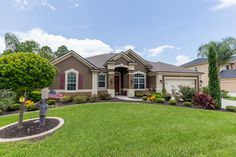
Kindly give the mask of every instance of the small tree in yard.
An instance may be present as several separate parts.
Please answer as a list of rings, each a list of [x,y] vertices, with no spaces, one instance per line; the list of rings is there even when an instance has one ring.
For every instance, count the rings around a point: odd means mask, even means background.
[[[208,66],[209,71],[208,75],[209,79],[209,95],[215,100],[217,104],[217,108],[221,108],[221,92],[220,87],[219,74],[219,70],[217,54],[215,49],[215,45],[213,43],[210,47],[209,45],[208,59],[209,67]]]
[[[52,84],[54,76],[55,76],[56,70],[53,65],[51,65],[49,61],[46,59],[40,57],[40,56],[33,53],[29,53],[19,52],[20,53],[15,53],[7,55],[2,56],[0,59],[0,88],[5,89],[9,89],[17,92],[21,92],[24,93],[24,97],[26,101],[27,96],[27,92],[32,90],[46,88],[44,87],[48,87]],[[19,117],[18,129],[23,127],[23,119],[24,107],[25,103],[23,103],[22,102]]]

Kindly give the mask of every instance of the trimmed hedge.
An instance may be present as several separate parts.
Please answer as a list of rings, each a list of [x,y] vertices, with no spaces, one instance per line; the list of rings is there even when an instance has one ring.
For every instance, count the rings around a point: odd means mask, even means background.
[[[74,98],[74,102],[78,104],[82,103],[86,103],[88,99],[88,97],[84,96],[75,96]]]
[[[177,104],[176,100],[170,100],[169,103],[169,105],[177,105]]]
[[[63,102],[61,103],[65,103],[72,102],[73,99],[72,96],[63,96],[61,101]]]
[[[192,102],[184,102],[183,105],[187,107],[191,107],[192,106]]]
[[[42,100],[41,99],[41,92],[39,91],[33,91],[29,94],[28,99],[29,99],[35,102]]]
[[[48,101],[48,105],[56,105],[56,100],[52,99],[49,99]]]
[[[226,110],[230,111],[231,112],[236,112],[236,106],[226,106]]]
[[[165,99],[161,98],[157,98],[156,101],[156,103],[164,103],[165,101]]]
[[[20,110],[20,106],[22,105],[19,104],[14,104],[7,106],[7,109],[5,110],[10,111],[15,111]]]
[[[29,111],[33,111],[38,110],[38,107],[37,109],[36,104],[29,104],[31,105],[26,105],[26,110]]]

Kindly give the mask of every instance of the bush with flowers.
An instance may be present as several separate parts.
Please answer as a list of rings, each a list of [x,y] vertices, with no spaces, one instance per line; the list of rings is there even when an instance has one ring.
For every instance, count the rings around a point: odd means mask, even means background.
[[[30,100],[28,100],[25,102],[26,110],[29,111],[33,111],[37,110],[36,103],[35,105],[34,101]]]

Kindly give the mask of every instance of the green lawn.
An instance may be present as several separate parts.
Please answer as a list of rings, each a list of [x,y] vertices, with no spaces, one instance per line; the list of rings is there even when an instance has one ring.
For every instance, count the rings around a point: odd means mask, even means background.
[[[229,96],[231,97],[223,98],[229,100],[236,101],[236,96]]]
[[[58,131],[54,135],[37,142],[29,142],[29,141],[14,143],[0,144],[0,156],[19,157],[87,157],[95,157],[99,156],[104,157],[110,156],[125,157],[153,156],[154,157],[165,156],[163,157],[172,156],[235,156],[236,152],[236,114],[223,112],[201,110],[159,105],[138,104],[126,103],[99,103],[91,105],[77,105],[61,108],[57,108],[49,110],[49,115],[61,117],[65,119],[65,125]],[[0,126],[1,126],[17,121],[17,115],[6,117],[0,117]],[[37,112],[25,114],[27,118],[32,118],[37,116]]]

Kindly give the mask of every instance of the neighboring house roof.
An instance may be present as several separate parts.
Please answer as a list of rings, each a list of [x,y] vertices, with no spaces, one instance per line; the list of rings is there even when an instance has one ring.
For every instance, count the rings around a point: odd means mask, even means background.
[[[236,55],[232,57],[229,62],[232,62],[230,63],[235,62],[236,62]]]
[[[152,71],[157,72],[167,72],[182,73],[196,73],[200,74],[202,72],[195,71],[181,67],[165,63],[161,62],[153,62],[149,61],[149,63],[151,63],[153,67],[153,69],[151,69]]]
[[[104,54],[93,56],[86,58],[89,62],[93,63],[96,67],[101,68],[105,68],[104,65],[105,62],[116,55],[118,54],[116,53],[108,53]]]
[[[230,78],[236,78],[236,69],[231,69],[233,70],[222,70],[220,73],[220,75],[221,79]]]
[[[51,62],[54,66],[55,65],[68,58],[72,56],[73,56],[80,61],[90,68],[93,69],[97,69],[97,67],[93,64],[81,56],[77,53],[74,51],[72,50],[70,51],[64,55],[56,59]]]
[[[198,58],[196,59],[191,61],[180,66],[183,67],[189,67],[197,65],[204,64],[208,62],[208,59],[206,58]]]

